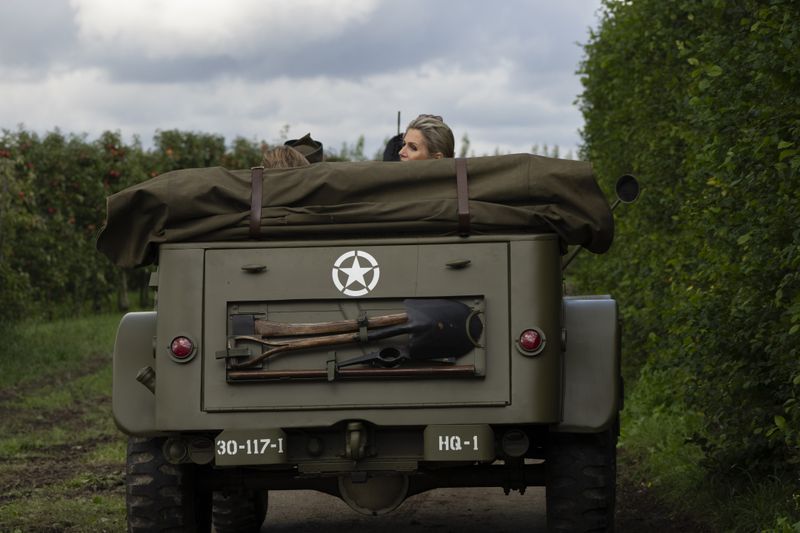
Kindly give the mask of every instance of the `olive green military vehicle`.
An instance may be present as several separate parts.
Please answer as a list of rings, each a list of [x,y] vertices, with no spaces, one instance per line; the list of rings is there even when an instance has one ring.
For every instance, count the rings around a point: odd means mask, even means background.
[[[340,497],[359,513],[380,514],[394,510],[409,496],[438,487],[497,487],[507,492],[545,485],[548,527],[554,531],[612,530],[615,492],[615,447],[621,398],[619,317],[616,302],[609,296],[565,297],[563,268],[568,243],[603,252],[614,234],[611,210],[586,163],[522,155],[413,163],[321,163],[303,169],[238,171],[193,169],[166,174],[110,198],[108,220],[97,246],[120,265],[158,264],[150,280],[157,293],[156,311],[128,313],[119,326],[113,358],[113,414],[120,429],[130,436],[127,463],[127,502],[129,531],[193,530],[258,531],[266,516],[269,490],[314,489]],[[624,182],[624,200],[635,198],[638,185],[631,178]]]

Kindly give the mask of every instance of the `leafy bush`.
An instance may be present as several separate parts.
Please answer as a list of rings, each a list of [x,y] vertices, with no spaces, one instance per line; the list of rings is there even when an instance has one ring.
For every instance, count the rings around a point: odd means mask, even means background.
[[[35,316],[71,316],[88,311],[106,310],[113,306],[117,295],[122,308],[126,305],[128,283],[134,289],[145,286],[148,277],[119,270],[94,249],[95,236],[104,222],[106,197],[124,188],[167,171],[179,168],[221,165],[231,168],[246,168],[260,163],[262,144],[236,138],[231,151],[226,151],[224,139],[220,136],[171,130],[156,132],[153,150],[144,150],[138,140],[126,145],[118,132],[106,132],[92,142],[84,136],[66,135],[57,130],[40,137],[22,129],[14,132],[4,131],[0,137],[0,322]]]
[[[585,47],[586,57],[581,69],[584,91],[579,100],[585,120],[583,156],[591,159],[607,190],[621,173],[632,172],[642,180],[644,191],[639,204],[618,217],[617,246],[602,262],[583,257],[572,284],[615,292],[624,307],[626,376],[656,371],[672,375],[671,403],[702,415],[702,428],[687,437],[704,451],[704,468],[720,479],[743,473],[795,477],[800,461],[800,241],[800,31],[800,3],[780,0],[683,0],[679,2],[606,0],[600,25]]]

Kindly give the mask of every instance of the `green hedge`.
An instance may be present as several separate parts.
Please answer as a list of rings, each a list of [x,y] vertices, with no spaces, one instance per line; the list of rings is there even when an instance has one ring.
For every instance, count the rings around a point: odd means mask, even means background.
[[[623,305],[625,373],[628,377],[670,374],[673,386],[653,404],[679,405],[701,417],[703,430],[685,438],[702,448],[709,473],[722,477],[743,472],[796,476],[800,458],[800,236],[800,4],[796,1],[654,0],[604,1],[602,20],[587,44],[581,71],[584,90],[579,101],[585,120],[584,156],[591,160],[608,191],[619,174],[633,172],[644,185],[640,202],[618,213],[616,245],[605,258],[581,257],[570,281],[582,289],[613,292]]]
[[[222,165],[232,168],[245,168],[260,163],[262,144],[237,138],[228,151],[221,136],[172,130],[156,132],[153,150],[144,150],[138,140],[125,144],[118,133],[105,132],[97,140],[88,140],[86,136],[66,135],[57,130],[42,137],[21,129],[13,132],[4,130],[0,139],[0,322],[35,316],[71,316],[88,311],[106,310],[115,307],[118,294],[127,297],[126,287],[134,288],[145,283],[146,276],[120,271],[94,249],[94,239],[105,218],[105,197],[126,187],[176,168]]]

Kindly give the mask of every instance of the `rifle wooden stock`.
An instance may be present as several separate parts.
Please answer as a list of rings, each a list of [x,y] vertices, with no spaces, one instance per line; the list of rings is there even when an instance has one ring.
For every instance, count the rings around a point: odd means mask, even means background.
[[[267,337],[273,337],[314,334],[335,333],[355,332],[359,330],[359,321],[354,319],[348,320],[312,323],[287,323],[255,319],[255,334]],[[408,319],[408,313],[399,313],[368,318],[366,324],[367,328],[380,327],[405,323]]]

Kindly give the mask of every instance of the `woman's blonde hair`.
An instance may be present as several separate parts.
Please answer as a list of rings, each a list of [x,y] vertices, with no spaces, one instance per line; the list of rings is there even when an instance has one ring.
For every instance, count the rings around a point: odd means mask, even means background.
[[[297,150],[288,146],[279,146],[264,152],[261,165],[265,168],[287,168],[304,167],[310,165],[309,161]]]
[[[454,136],[450,128],[444,122],[441,116],[425,114],[421,114],[409,123],[406,130],[413,129],[419,130],[425,140],[428,151],[431,156],[440,151],[446,159],[454,157]]]

